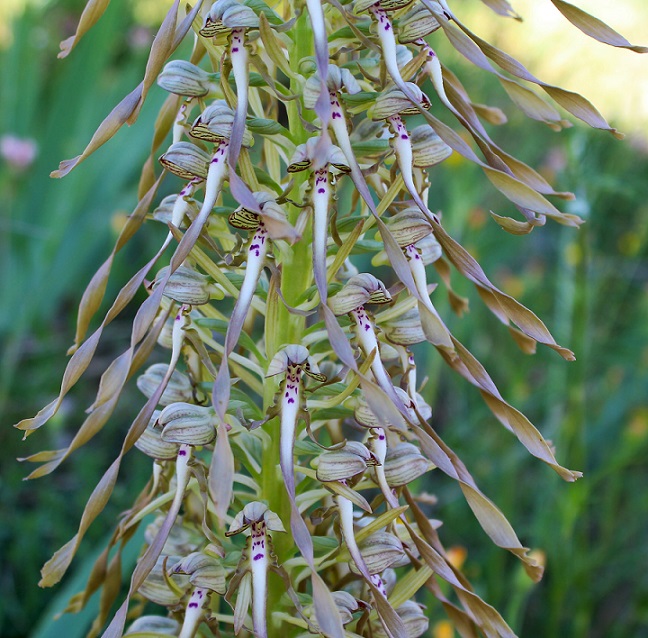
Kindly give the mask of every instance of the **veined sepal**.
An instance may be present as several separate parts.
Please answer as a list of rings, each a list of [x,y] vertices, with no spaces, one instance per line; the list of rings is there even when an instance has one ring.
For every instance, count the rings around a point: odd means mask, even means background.
[[[178,95],[188,97],[204,97],[209,93],[212,87],[213,74],[206,72],[201,68],[185,60],[174,60],[167,63],[157,79],[157,83],[160,87],[169,92]]]

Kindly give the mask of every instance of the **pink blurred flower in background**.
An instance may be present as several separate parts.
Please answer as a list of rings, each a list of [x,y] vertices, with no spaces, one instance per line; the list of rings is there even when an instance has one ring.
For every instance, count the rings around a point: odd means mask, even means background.
[[[28,138],[23,138],[10,134],[5,134],[0,137],[0,156],[13,168],[20,171],[25,170],[33,163],[38,153],[38,146],[35,140]]]

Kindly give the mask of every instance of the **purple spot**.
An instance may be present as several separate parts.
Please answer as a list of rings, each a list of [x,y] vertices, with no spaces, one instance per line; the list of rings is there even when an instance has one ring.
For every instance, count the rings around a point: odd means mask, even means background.
[[[401,137],[401,139],[406,140],[408,139],[408,136],[406,134],[402,134]]]
[[[233,47],[232,49],[232,53],[235,53],[239,51],[239,48],[237,47]]]
[[[324,194],[326,192],[324,188],[320,188],[319,190],[318,188],[318,193],[320,194]]]
[[[218,158],[214,158],[213,161],[213,163],[218,163],[219,159]]]
[[[253,560],[255,560],[256,561],[261,559],[264,558],[264,554],[260,553],[255,555],[254,554]]]
[[[286,391],[285,396],[287,398],[290,396],[288,391],[287,393]]]
[[[194,602],[190,602],[189,604],[189,608],[198,608],[198,603]]]
[[[178,451],[178,456],[186,456],[187,454],[186,450],[182,450],[182,449]]]
[[[292,398],[289,398],[288,400],[288,404],[294,404],[295,402],[296,401]]]

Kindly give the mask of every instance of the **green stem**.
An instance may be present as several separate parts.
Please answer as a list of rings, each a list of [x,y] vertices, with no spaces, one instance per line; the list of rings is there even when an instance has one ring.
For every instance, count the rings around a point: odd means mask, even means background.
[[[263,451],[263,471],[261,477],[261,495],[271,509],[279,515],[287,530],[290,530],[290,502],[279,470],[280,448],[280,419],[274,418],[264,426],[269,434],[271,443]],[[281,292],[288,305],[297,305],[299,299],[312,284],[312,264],[309,229],[296,244],[276,253],[278,264],[281,270]],[[300,344],[306,324],[303,316],[290,314],[278,296],[268,295],[268,317],[272,317],[265,325],[266,354],[269,361],[281,347],[293,343]],[[289,52],[292,69],[297,73],[300,59],[313,54],[312,34],[308,14],[304,11],[296,21],[292,34],[294,39]],[[287,106],[290,131],[295,144],[305,143],[309,136],[300,119],[296,103],[292,100]],[[290,533],[272,535],[274,548],[280,564],[295,554],[296,548]],[[279,601],[284,591],[284,584],[273,574],[269,574],[268,609],[275,612],[280,609]],[[264,407],[266,411],[272,406],[278,386],[274,380],[268,379],[265,384]],[[295,176],[291,198],[300,202],[304,183],[309,177],[303,172]],[[296,206],[289,206],[289,220],[294,225],[302,210]],[[298,80],[292,79],[290,92],[299,93],[303,89]]]

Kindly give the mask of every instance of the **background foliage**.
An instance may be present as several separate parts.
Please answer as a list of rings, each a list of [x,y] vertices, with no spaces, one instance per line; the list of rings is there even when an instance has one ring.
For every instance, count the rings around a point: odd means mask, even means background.
[[[468,576],[521,636],[623,637],[648,635],[648,547],[645,542],[648,469],[648,326],[644,319],[648,310],[648,140],[640,132],[644,119],[641,92],[621,95],[610,88],[611,103],[578,84],[582,77],[557,78],[545,59],[566,57],[571,48],[582,52],[580,40],[565,45],[547,33],[553,19],[520,1],[515,6],[528,20],[547,26],[537,37],[552,46],[536,54],[526,34],[526,57],[510,34],[525,34],[513,21],[498,42],[544,77],[584,92],[630,137],[625,142],[577,127],[557,135],[517,114],[499,87],[462,66],[448,50],[452,67],[480,101],[504,108],[512,121],[492,132],[496,142],[542,172],[558,190],[574,190],[578,198],[571,208],[588,221],[579,231],[551,224],[523,238],[508,235],[489,219],[489,209],[504,215],[506,205],[475,168],[455,157],[433,173],[434,207],[443,210],[445,228],[478,258],[494,281],[546,320],[558,341],[575,350],[578,360],[569,366],[547,348],[525,359],[468,287],[457,289],[471,299],[471,314],[451,324],[454,333],[479,357],[483,356],[507,400],[523,410],[560,451],[560,460],[586,473],[583,481],[567,486],[541,464],[533,462],[494,420],[478,396],[453,377],[440,374],[439,361],[430,355],[424,397],[433,407],[441,436],[466,460],[476,480],[515,525],[524,543],[545,553],[548,567],[544,580],[533,587],[518,565],[483,537],[454,485],[433,486],[449,538],[462,539],[455,552]],[[0,158],[0,338],[2,357],[0,369],[0,446],[3,462],[0,486],[0,630],[2,637],[82,635],[88,616],[64,618],[48,628],[51,617],[79,587],[74,575],[55,591],[37,589],[40,566],[73,532],[91,487],[114,453],[130,413],[127,394],[107,430],[44,483],[21,483],[26,469],[13,460],[32,451],[31,441],[23,445],[10,424],[34,412],[55,394],[64,364],[62,354],[72,341],[76,308],[82,287],[107,253],[121,220],[135,202],[136,177],[149,143],[150,121],[164,96],[154,89],[137,124],[114,139],[62,182],[46,178],[61,158],[78,153],[108,109],[136,84],[144,66],[156,10],[152,2],[114,3],[92,33],[63,64],[55,59],[59,39],[69,34],[82,4],[76,0],[58,0],[44,6],[28,5],[7,28],[10,2],[3,3],[0,27],[6,45],[0,50],[0,134],[36,139],[39,153],[31,165],[22,169]],[[92,397],[99,375],[88,374],[86,382],[75,389],[64,411],[42,433],[37,447],[63,447]],[[134,463],[126,467],[110,507],[90,531],[75,564],[79,573],[87,570],[108,522],[145,480]],[[601,46],[606,66],[587,63],[584,73],[596,66],[599,86],[619,87],[617,53]],[[602,15],[634,41],[646,42],[647,34],[635,34],[623,24],[635,3],[624,0],[618,18]],[[123,282],[146,238],[135,239],[112,279]],[[124,346],[118,320],[103,342],[106,359]],[[487,14],[476,10],[473,22],[488,34]],[[452,636],[451,627],[437,622],[435,636]],[[431,605],[432,625],[444,615]],[[624,61],[636,65],[633,54],[621,52]],[[645,5],[634,18],[647,20]]]

